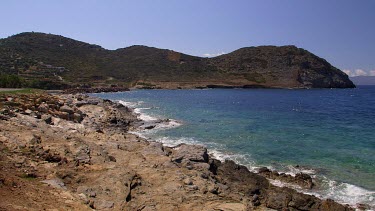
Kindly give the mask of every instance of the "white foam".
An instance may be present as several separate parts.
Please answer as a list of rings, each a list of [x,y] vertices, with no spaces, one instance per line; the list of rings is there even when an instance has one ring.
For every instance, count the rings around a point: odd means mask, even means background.
[[[137,117],[143,121],[148,122],[159,120],[157,118],[146,114],[141,111],[149,108],[135,108],[134,110],[134,114],[135,113],[139,116]]]
[[[156,125],[157,126],[153,129],[159,130],[163,130],[175,128],[181,126],[182,124],[181,122],[173,119],[169,119],[169,121],[165,121],[164,123],[164,121]]]
[[[117,102],[127,107],[134,108],[138,105],[138,102],[128,102],[120,100]]]
[[[192,138],[184,138],[186,137],[179,138],[161,137],[162,138],[157,138],[156,141],[159,142],[163,143],[165,146],[174,147],[178,145],[183,143],[188,144],[198,144],[203,145],[194,139]]]
[[[300,173],[304,173],[309,175],[313,178],[317,177],[316,176],[316,171],[313,169],[308,169],[301,167],[297,167],[290,165],[288,165],[287,168],[288,170],[285,172],[282,173],[288,174],[292,176],[296,176],[296,174]]]
[[[331,198],[338,202],[348,204],[354,207],[356,207],[359,203],[364,204],[368,204],[373,209],[375,209],[375,191],[370,191],[360,187],[351,184],[345,183],[341,183],[331,180],[326,179],[322,182],[325,182],[328,186],[328,188],[324,188],[326,189],[319,192],[318,193],[324,198]]]

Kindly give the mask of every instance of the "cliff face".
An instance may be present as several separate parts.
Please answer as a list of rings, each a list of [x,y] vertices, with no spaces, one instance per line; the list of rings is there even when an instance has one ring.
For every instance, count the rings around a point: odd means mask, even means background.
[[[242,76],[251,81],[271,86],[290,87],[315,88],[336,88],[354,87],[354,84],[351,82],[346,74],[331,65],[325,60],[303,49],[292,46],[284,46],[280,47],[270,46],[261,46],[259,47],[254,47],[242,48],[229,54],[210,59],[211,63],[221,70],[230,74]]]
[[[242,48],[231,53],[213,58],[204,58],[192,56],[170,50],[141,46],[135,46],[114,50],[107,50],[99,46],[82,42],[56,35],[37,33],[23,33],[0,40],[0,73],[17,74],[29,80],[49,80],[53,83],[80,84],[116,84],[128,86],[145,86],[153,88],[202,87],[210,86],[263,87],[302,88],[350,88],[355,87],[346,74],[331,65],[326,61],[305,50],[292,46],[277,47],[273,46],[266,46]]]

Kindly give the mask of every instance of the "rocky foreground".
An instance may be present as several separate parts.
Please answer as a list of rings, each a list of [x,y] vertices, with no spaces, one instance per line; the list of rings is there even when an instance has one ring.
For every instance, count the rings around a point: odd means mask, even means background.
[[[164,146],[160,143],[147,141],[128,132],[141,123],[131,109],[117,103],[81,95],[61,95],[34,94],[30,95],[4,95],[0,97],[0,210],[113,210],[267,210],[352,210],[352,208],[337,203],[332,200],[321,200],[316,197],[299,193],[292,189],[273,186],[265,177],[293,183],[309,189],[314,185],[308,175],[300,174],[295,177],[277,173],[264,168],[257,174],[248,171],[246,167],[238,165],[231,161],[221,162],[209,156],[205,147],[183,144],[172,148]]]

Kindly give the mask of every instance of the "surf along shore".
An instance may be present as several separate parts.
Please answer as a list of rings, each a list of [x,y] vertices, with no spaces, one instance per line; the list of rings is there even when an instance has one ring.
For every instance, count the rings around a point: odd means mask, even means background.
[[[130,132],[146,126],[133,110],[121,104],[81,94],[64,94],[52,95],[44,93],[18,94],[0,94],[0,209],[9,210],[73,209],[80,210],[244,210],[355,210],[347,205],[342,205],[329,199],[323,200],[314,196],[303,194],[286,187],[278,187],[271,184],[267,178],[294,184],[306,189],[313,189],[314,183],[310,176],[302,173],[292,176],[271,171],[265,168],[260,169],[258,173],[249,172],[247,168],[229,160],[222,162],[210,156],[203,146],[182,144],[175,147],[164,146],[160,143],[147,140]],[[358,205],[358,208],[366,209],[366,205]]]

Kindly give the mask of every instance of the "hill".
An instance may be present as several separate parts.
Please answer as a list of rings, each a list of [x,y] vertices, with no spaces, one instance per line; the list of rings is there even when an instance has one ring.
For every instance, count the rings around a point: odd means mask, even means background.
[[[0,74],[16,74],[30,82],[48,88],[63,88],[69,86],[85,85],[90,86],[118,86],[156,88],[182,88],[205,87],[270,87],[293,88],[350,88],[355,87],[346,74],[331,65],[326,61],[303,49],[292,46],[266,46],[242,48],[231,53],[212,58],[205,58],[188,55],[170,50],[143,46],[132,46],[115,50],[108,50],[101,47],[57,35],[30,32],[26,32],[0,40]]]
[[[354,77],[350,77],[350,79],[355,83],[353,84],[360,85],[375,85],[375,76],[358,76]]]

